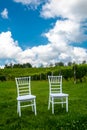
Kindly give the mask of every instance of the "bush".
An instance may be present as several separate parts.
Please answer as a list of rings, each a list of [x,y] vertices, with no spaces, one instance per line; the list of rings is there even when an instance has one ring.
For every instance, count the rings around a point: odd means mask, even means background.
[[[6,76],[2,76],[4,75],[0,76],[0,81],[6,81]]]

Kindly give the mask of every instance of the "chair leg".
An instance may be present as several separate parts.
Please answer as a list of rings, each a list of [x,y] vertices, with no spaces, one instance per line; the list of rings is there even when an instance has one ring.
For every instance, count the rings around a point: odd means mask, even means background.
[[[52,114],[54,114],[54,98],[52,96]]]
[[[34,100],[32,100],[31,103],[32,105],[33,103],[32,108],[33,113],[34,111]]]
[[[49,97],[48,106],[48,111],[50,108],[50,95]]]
[[[34,99],[34,107],[35,115],[37,115],[36,108],[36,99]]]
[[[20,101],[17,101],[17,113],[21,112],[20,111]]]
[[[18,101],[18,109],[19,117],[21,117],[21,110],[20,101]]]
[[[68,97],[66,97],[66,112],[68,112]]]
[[[19,113],[19,109],[18,100],[17,103],[17,113]]]

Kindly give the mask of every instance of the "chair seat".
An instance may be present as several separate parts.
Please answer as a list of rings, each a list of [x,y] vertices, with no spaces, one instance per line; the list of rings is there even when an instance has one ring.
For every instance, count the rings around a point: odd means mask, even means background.
[[[60,98],[63,97],[68,97],[68,94],[62,93],[53,93],[49,95],[52,97],[56,97],[54,98],[58,97]]]
[[[19,96],[18,95],[17,100],[21,101],[26,100],[30,100],[36,98],[36,96],[32,95],[27,95],[23,96]]]

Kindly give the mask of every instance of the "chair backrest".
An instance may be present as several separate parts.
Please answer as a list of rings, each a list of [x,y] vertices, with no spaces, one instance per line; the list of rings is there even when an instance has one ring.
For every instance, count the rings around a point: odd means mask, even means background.
[[[31,83],[30,85],[31,77],[30,76],[28,77],[21,77],[15,78],[17,88],[17,92],[18,96],[30,95],[31,93],[31,85],[30,87]]]
[[[50,94],[55,93],[62,93],[62,76],[48,76],[49,84],[49,90]]]

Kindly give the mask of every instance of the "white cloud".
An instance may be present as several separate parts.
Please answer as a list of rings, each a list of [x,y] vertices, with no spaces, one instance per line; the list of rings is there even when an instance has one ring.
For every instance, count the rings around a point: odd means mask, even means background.
[[[7,32],[2,32],[0,35],[0,59],[7,58],[14,58],[22,51],[21,48],[16,44],[18,44],[17,41],[14,41],[11,35],[11,32],[9,31]]]
[[[41,16],[45,18],[58,18],[53,28],[51,29],[46,33],[43,35],[45,36],[49,39],[48,40],[53,47],[54,48],[55,48],[54,52],[57,51],[59,52],[58,56],[58,60],[66,62],[72,61],[80,63],[81,62],[84,60],[87,60],[86,58],[87,56],[87,49],[85,49],[78,47],[74,47],[74,45],[81,44],[85,42],[83,41],[87,41],[87,33],[84,32],[87,32],[87,26],[86,22],[87,18],[87,0],[67,0],[69,1],[63,0],[48,0],[48,2],[42,7]],[[73,47],[72,45],[73,43]]]
[[[6,61],[16,63],[14,62],[21,63],[26,63],[28,62],[32,64],[32,66],[38,66],[42,64],[46,66],[52,63],[63,61],[65,64],[71,61],[71,62],[75,62],[80,63],[85,60],[86,62],[87,60],[87,49],[82,48],[80,47],[76,47],[78,43],[79,45],[83,43],[87,40],[87,34],[84,32],[87,31],[87,22],[85,22],[87,18],[87,11],[86,7],[87,3],[87,0],[67,0],[69,1],[63,0],[49,0],[49,2],[45,4],[42,8],[41,16],[42,16],[45,18],[50,18],[61,17],[61,19],[58,18],[55,23],[53,27],[46,33],[44,33],[44,36],[48,39],[49,43],[47,45],[43,45],[37,46],[23,50],[22,49],[18,44],[18,42],[13,39],[10,31],[6,32],[2,32],[0,35],[0,59],[6,59]],[[39,3],[39,1],[35,0],[14,0],[15,2],[19,2],[25,5],[32,5],[37,6]],[[74,46],[75,44],[75,48]]]
[[[50,29],[48,33],[46,34],[45,34],[48,39],[50,42],[54,42],[58,40],[59,39],[60,39],[67,42],[68,39],[68,43],[73,42],[81,43],[82,41],[86,41],[87,39],[87,34],[84,33],[87,31],[87,1],[87,0],[67,0],[69,1],[63,0],[48,0],[48,2],[44,5],[43,5],[41,13],[41,16],[45,18],[53,18],[57,17],[59,19],[56,22],[53,29]],[[58,17],[62,18],[60,20]]]
[[[32,8],[38,8],[36,7],[40,4],[40,0],[14,0],[14,2],[20,3],[24,5],[26,5]]]
[[[68,63],[69,61],[74,62],[80,63],[85,60],[86,62],[87,58],[86,59],[87,55],[87,49],[79,48],[81,47],[76,47],[72,46],[72,42],[75,46],[78,44],[83,44],[81,43],[85,40],[87,40],[87,36],[85,35],[80,27],[80,26],[79,22],[76,22],[72,20],[72,21],[68,19],[63,21],[57,20],[53,28],[48,31],[48,32],[44,34],[44,37],[45,35],[50,43],[51,48],[52,46],[52,53],[51,51],[50,56],[52,55],[51,53],[55,54],[55,57],[53,57],[55,60],[55,62],[57,58],[57,62],[61,61],[65,63]]]
[[[44,6],[43,4],[41,15],[46,18],[50,18],[59,17],[59,16],[63,18],[68,18],[74,20],[78,20],[76,21],[81,20],[82,20],[87,18],[87,0],[67,0],[69,1],[63,0],[48,0],[48,1]]]
[[[42,64],[45,66],[46,66],[52,63],[53,65],[56,61],[57,62],[61,61],[65,63],[71,62],[70,61],[79,63],[87,59],[87,50],[85,49],[71,46],[62,40],[60,39],[56,39],[58,40],[54,42],[56,43],[51,42],[51,40],[49,36],[50,43],[46,44],[48,45],[42,45],[30,48],[23,50],[22,49],[18,44],[18,42],[13,40],[11,33],[11,32],[7,31],[9,32],[2,32],[0,35],[0,60],[5,59],[5,63],[3,64],[10,63],[29,63],[33,65],[31,66],[37,66],[37,67]],[[54,33],[53,35],[56,35],[54,30],[53,34]],[[51,31],[47,32],[50,33],[50,32]]]
[[[1,13],[2,18],[7,19],[8,19],[8,10],[5,8]]]
[[[86,40],[87,40],[87,35],[85,34],[84,33],[84,29],[81,28],[80,23],[72,20],[71,22],[71,20],[67,20],[61,21],[62,20],[57,20],[52,30],[51,28],[48,33],[44,34],[48,39],[50,42],[55,43],[56,41],[56,43],[60,42],[60,43],[64,41],[65,42],[70,43],[74,42],[75,43],[80,43]]]

